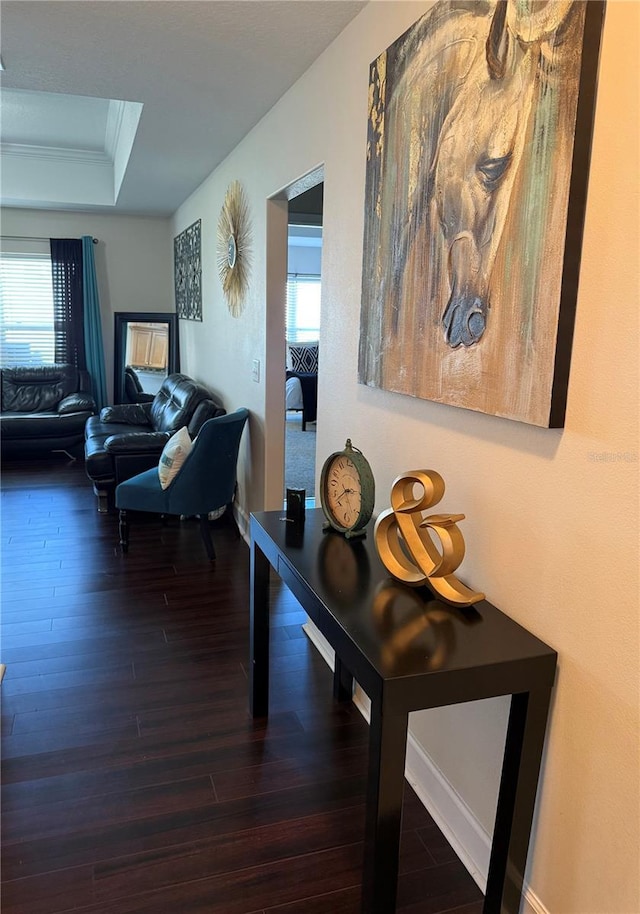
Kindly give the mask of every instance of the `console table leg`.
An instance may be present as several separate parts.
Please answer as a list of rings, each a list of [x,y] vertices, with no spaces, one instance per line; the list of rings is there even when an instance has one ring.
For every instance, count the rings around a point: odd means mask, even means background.
[[[353,677],[349,671],[337,655],[335,655],[333,685],[333,696],[336,701],[341,702],[348,702],[352,700],[353,694]]]
[[[519,914],[527,856],[551,692],[545,688],[531,692],[512,695],[502,773],[483,914]]]
[[[269,667],[269,561],[260,549],[252,541],[250,559],[250,661],[249,666],[250,688],[250,711],[253,717],[268,716]]]
[[[393,708],[388,702],[372,702],[369,745],[369,760],[362,902],[362,914],[393,914],[395,910],[398,874],[398,864],[402,809],[408,718],[407,712]]]

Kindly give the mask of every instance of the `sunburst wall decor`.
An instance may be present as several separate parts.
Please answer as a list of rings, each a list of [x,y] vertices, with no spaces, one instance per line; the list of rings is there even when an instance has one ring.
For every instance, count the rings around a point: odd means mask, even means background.
[[[218,271],[230,313],[236,318],[242,313],[249,284],[249,272],[251,264],[251,254],[250,250],[251,232],[248,201],[245,193],[239,181],[234,181],[229,185],[219,217],[217,233],[217,257]]]

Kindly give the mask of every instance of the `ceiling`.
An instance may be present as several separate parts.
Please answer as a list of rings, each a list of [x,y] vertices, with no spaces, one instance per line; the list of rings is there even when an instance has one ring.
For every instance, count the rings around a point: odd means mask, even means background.
[[[1,76],[2,205],[10,206],[170,215],[258,122],[366,4],[366,0],[92,0],[5,0],[0,5],[1,53],[5,69]]]

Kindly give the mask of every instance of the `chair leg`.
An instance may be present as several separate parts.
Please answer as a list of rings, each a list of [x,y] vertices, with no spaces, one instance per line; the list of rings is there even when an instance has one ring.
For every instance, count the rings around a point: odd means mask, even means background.
[[[121,550],[124,554],[128,552],[129,530],[129,524],[126,510],[120,510],[119,515],[119,524],[120,544]]]
[[[215,550],[211,536],[208,515],[205,513],[199,516],[200,528],[202,538],[209,560],[213,562],[216,558]]]
[[[235,498],[234,494],[234,499],[226,506],[226,510],[225,514],[228,515],[228,521],[232,528],[235,533],[235,538],[240,538],[241,534],[235,516],[233,509]]]

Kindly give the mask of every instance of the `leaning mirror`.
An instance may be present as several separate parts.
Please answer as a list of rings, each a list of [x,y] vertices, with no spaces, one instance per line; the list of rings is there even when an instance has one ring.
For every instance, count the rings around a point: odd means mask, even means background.
[[[115,312],[114,350],[114,403],[143,402],[153,399],[166,376],[179,370],[178,324],[176,315],[164,312]]]

